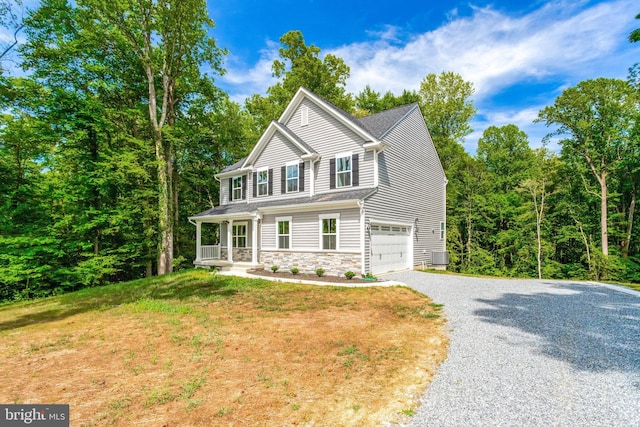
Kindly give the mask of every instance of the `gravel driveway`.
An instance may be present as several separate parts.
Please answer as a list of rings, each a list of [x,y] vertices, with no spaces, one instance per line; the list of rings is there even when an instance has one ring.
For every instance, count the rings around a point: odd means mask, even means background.
[[[421,404],[411,422],[411,426],[640,426],[640,292],[623,292],[596,284],[530,280],[480,279],[409,271],[384,277],[402,282],[429,296],[437,303],[443,303],[450,331],[450,345],[448,357],[421,400]]]

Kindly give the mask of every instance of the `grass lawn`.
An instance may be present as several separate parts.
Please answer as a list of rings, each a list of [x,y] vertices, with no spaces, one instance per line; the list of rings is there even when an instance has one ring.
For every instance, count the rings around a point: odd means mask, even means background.
[[[348,288],[344,287],[298,285],[215,275],[203,270],[192,270],[161,277],[89,289],[43,300],[0,306],[0,403],[69,403],[72,426],[137,425],[159,426],[260,425],[377,425],[413,414],[417,399],[446,355],[447,342],[440,306],[418,293],[403,287]]]

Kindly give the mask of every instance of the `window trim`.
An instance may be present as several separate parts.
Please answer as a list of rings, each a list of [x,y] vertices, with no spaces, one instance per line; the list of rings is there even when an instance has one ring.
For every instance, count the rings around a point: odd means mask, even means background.
[[[292,216],[285,216],[281,217],[275,217],[275,232],[276,240],[275,245],[276,249],[281,250],[291,250],[292,246]],[[289,224],[288,234],[279,234],[279,223],[282,222],[288,222]],[[289,238],[288,242],[289,244],[287,248],[280,247],[280,237],[285,237],[285,236]]]
[[[340,248],[340,213],[332,213],[328,214],[319,214],[319,249],[322,251],[338,251]],[[325,219],[336,219],[336,229],[335,233],[323,233],[323,223]],[[334,249],[325,249],[324,246],[324,239],[323,239],[325,235],[335,235],[335,240],[336,244]]]
[[[335,180],[336,188],[347,188],[353,186],[353,152],[343,152],[335,155]],[[339,171],[339,167],[340,163],[339,160],[344,158],[348,158],[349,169],[344,171]],[[349,175],[349,185],[340,185],[339,175]]]
[[[446,225],[444,221],[441,221],[440,224],[440,240],[444,240],[446,237]]]
[[[300,169],[299,164],[301,163],[297,160],[293,161],[285,163],[285,187],[286,193],[295,193],[300,191],[299,178],[300,180]],[[296,178],[288,178],[288,168],[295,166],[296,170]],[[296,190],[289,191],[289,181],[295,182]]]
[[[248,221],[234,221],[231,226],[232,226],[232,248],[248,248]],[[245,230],[244,234],[237,234],[233,231],[236,230],[241,226],[245,226]],[[244,238],[245,244],[244,246],[237,246],[237,242],[239,238]],[[229,246],[229,244],[226,245]]]
[[[232,200],[230,201],[236,201],[243,200],[242,193],[243,195],[243,183],[242,176],[236,176],[231,178],[232,180]],[[239,191],[239,197],[236,197],[236,191]],[[240,186],[236,186],[236,179]]]
[[[263,167],[256,170],[256,197],[264,197],[269,195],[268,187],[269,183],[269,167]],[[259,178],[261,173],[266,173],[266,180],[261,183]],[[260,187],[264,185],[264,194],[261,194]]]

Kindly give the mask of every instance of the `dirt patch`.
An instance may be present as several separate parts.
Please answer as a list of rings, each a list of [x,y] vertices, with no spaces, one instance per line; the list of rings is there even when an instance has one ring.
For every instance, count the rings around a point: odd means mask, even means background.
[[[143,425],[155,426],[264,425],[379,425],[412,413],[417,399],[446,355],[447,341],[439,308],[427,298],[406,288],[344,288],[270,283],[253,288],[245,288],[222,298],[218,296],[162,300],[147,298],[0,331],[0,401],[8,403],[67,403],[71,405],[71,425],[116,426]],[[15,317],[38,314],[31,305],[0,310],[0,324],[9,324]],[[228,280],[220,277],[209,280]]]

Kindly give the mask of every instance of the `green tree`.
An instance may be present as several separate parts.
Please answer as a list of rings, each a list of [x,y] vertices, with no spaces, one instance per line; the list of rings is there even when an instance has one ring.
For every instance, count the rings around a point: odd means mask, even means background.
[[[272,66],[273,76],[279,79],[276,84],[268,88],[266,97],[256,94],[246,100],[245,106],[255,119],[257,127],[256,135],[261,134],[271,121],[278,119],[294,95],[301,86],[324,98],[346,111],[351,111],[353,107],[353,100],[350,94],[346,92],[346,81],[350,74],[350,69],[341,58],[328,54],[321,60],[320,55],[321,49],[313,45],[307,45],[300,30],[286,32],[280,39],[279,60],[275,60]]]
[[[207,63],[213,71],[222,72],[222,57],[226,52],[217,47],[214,39],[208,36],[208,31],[214,24],[208,15],[206,2],[201,0],[158,0],[133,3],[112,2],[105,0],[83,0],[76,3],[94,17],[98,28],[105,40],[122,42],[137,57],[144,72],[148,89],[148,110],[157,164],[159,231],[161,236],[158,251],[158,274],[172,272],[174,229],[172,164],[173,148],[171,141],[164,138],[164,127],[174,125],[176,108],[181,97],[187,97],[194,88],[186,86],[200,75],[199,67]],[[158,81],[161,85],[156,87]]]
[[[472,83],[464,81],[460,75],[452,72],[443,72],[439,75],[429,73],[422,81],[418,92],[419,104],[449,182],[447,186],[447,246],[453,248],[465,246],[468,254],[471,249],[471,245],[467,231],[476,228],[467,222],[475,215],[469,216],[464,207],[479,200],[469,200],[471,187],[482,185],[475,182],[477,169],[473,164],[473,160],[461,145],[465,136],[471,132],[470,122],[476,110],[471,99],[474,92]],[[453,242],[454,238],[459,238],[461,242]]]
[[[630,138],[637,115],[637,95],[629,83],[621,80],[600,78],[599,79],[583,81],[576,86],[565,90],[556,100],[553,106],[546,107],[539,114],[538,120],[548,125],[558,125],[558,130],[548,135],[568,136],[560,141],[563,157],[578,159],[588,167],[591,175],[596,181],[600,191],[591,190],[600,200],[600,222],[601,250],[605,257],[609,254],[608,215],[609,180],[611,175],[615,174],[631,147]],[[585,177],[585,184],[588,188],[589,184]]]
[[[632,44],[633,43],[640,41],[640,28],[637,28],[632,31],[629,36],[629,40]],[[637,15],[636,15],[635,19],[640,19],[640,14],[639,14]]]
[[[553,191],[553,186],[555,183],[558,165],[557,158],[550,153],[546,148],[542,148],[535,151],[532,164],[530,168],[530,177],[520,182],[520,189],[525,192],[528,193],[535,217],[536,231],[536,241],[537,245],[536,250],[537,272],[539,280],[543,278],[543,242],[542,227],[546,212],[548,201],[549,193]]]
[[[376,113],[397,107],[413,103],[419,101],[419,95],[414,91],[404,90],[401,95],[396,96],[390,91],[388,91],[383,95],[371,89],[371,88],[368,84],[361,92],[356,95],[355,100],[354,116],[360,117]]]

